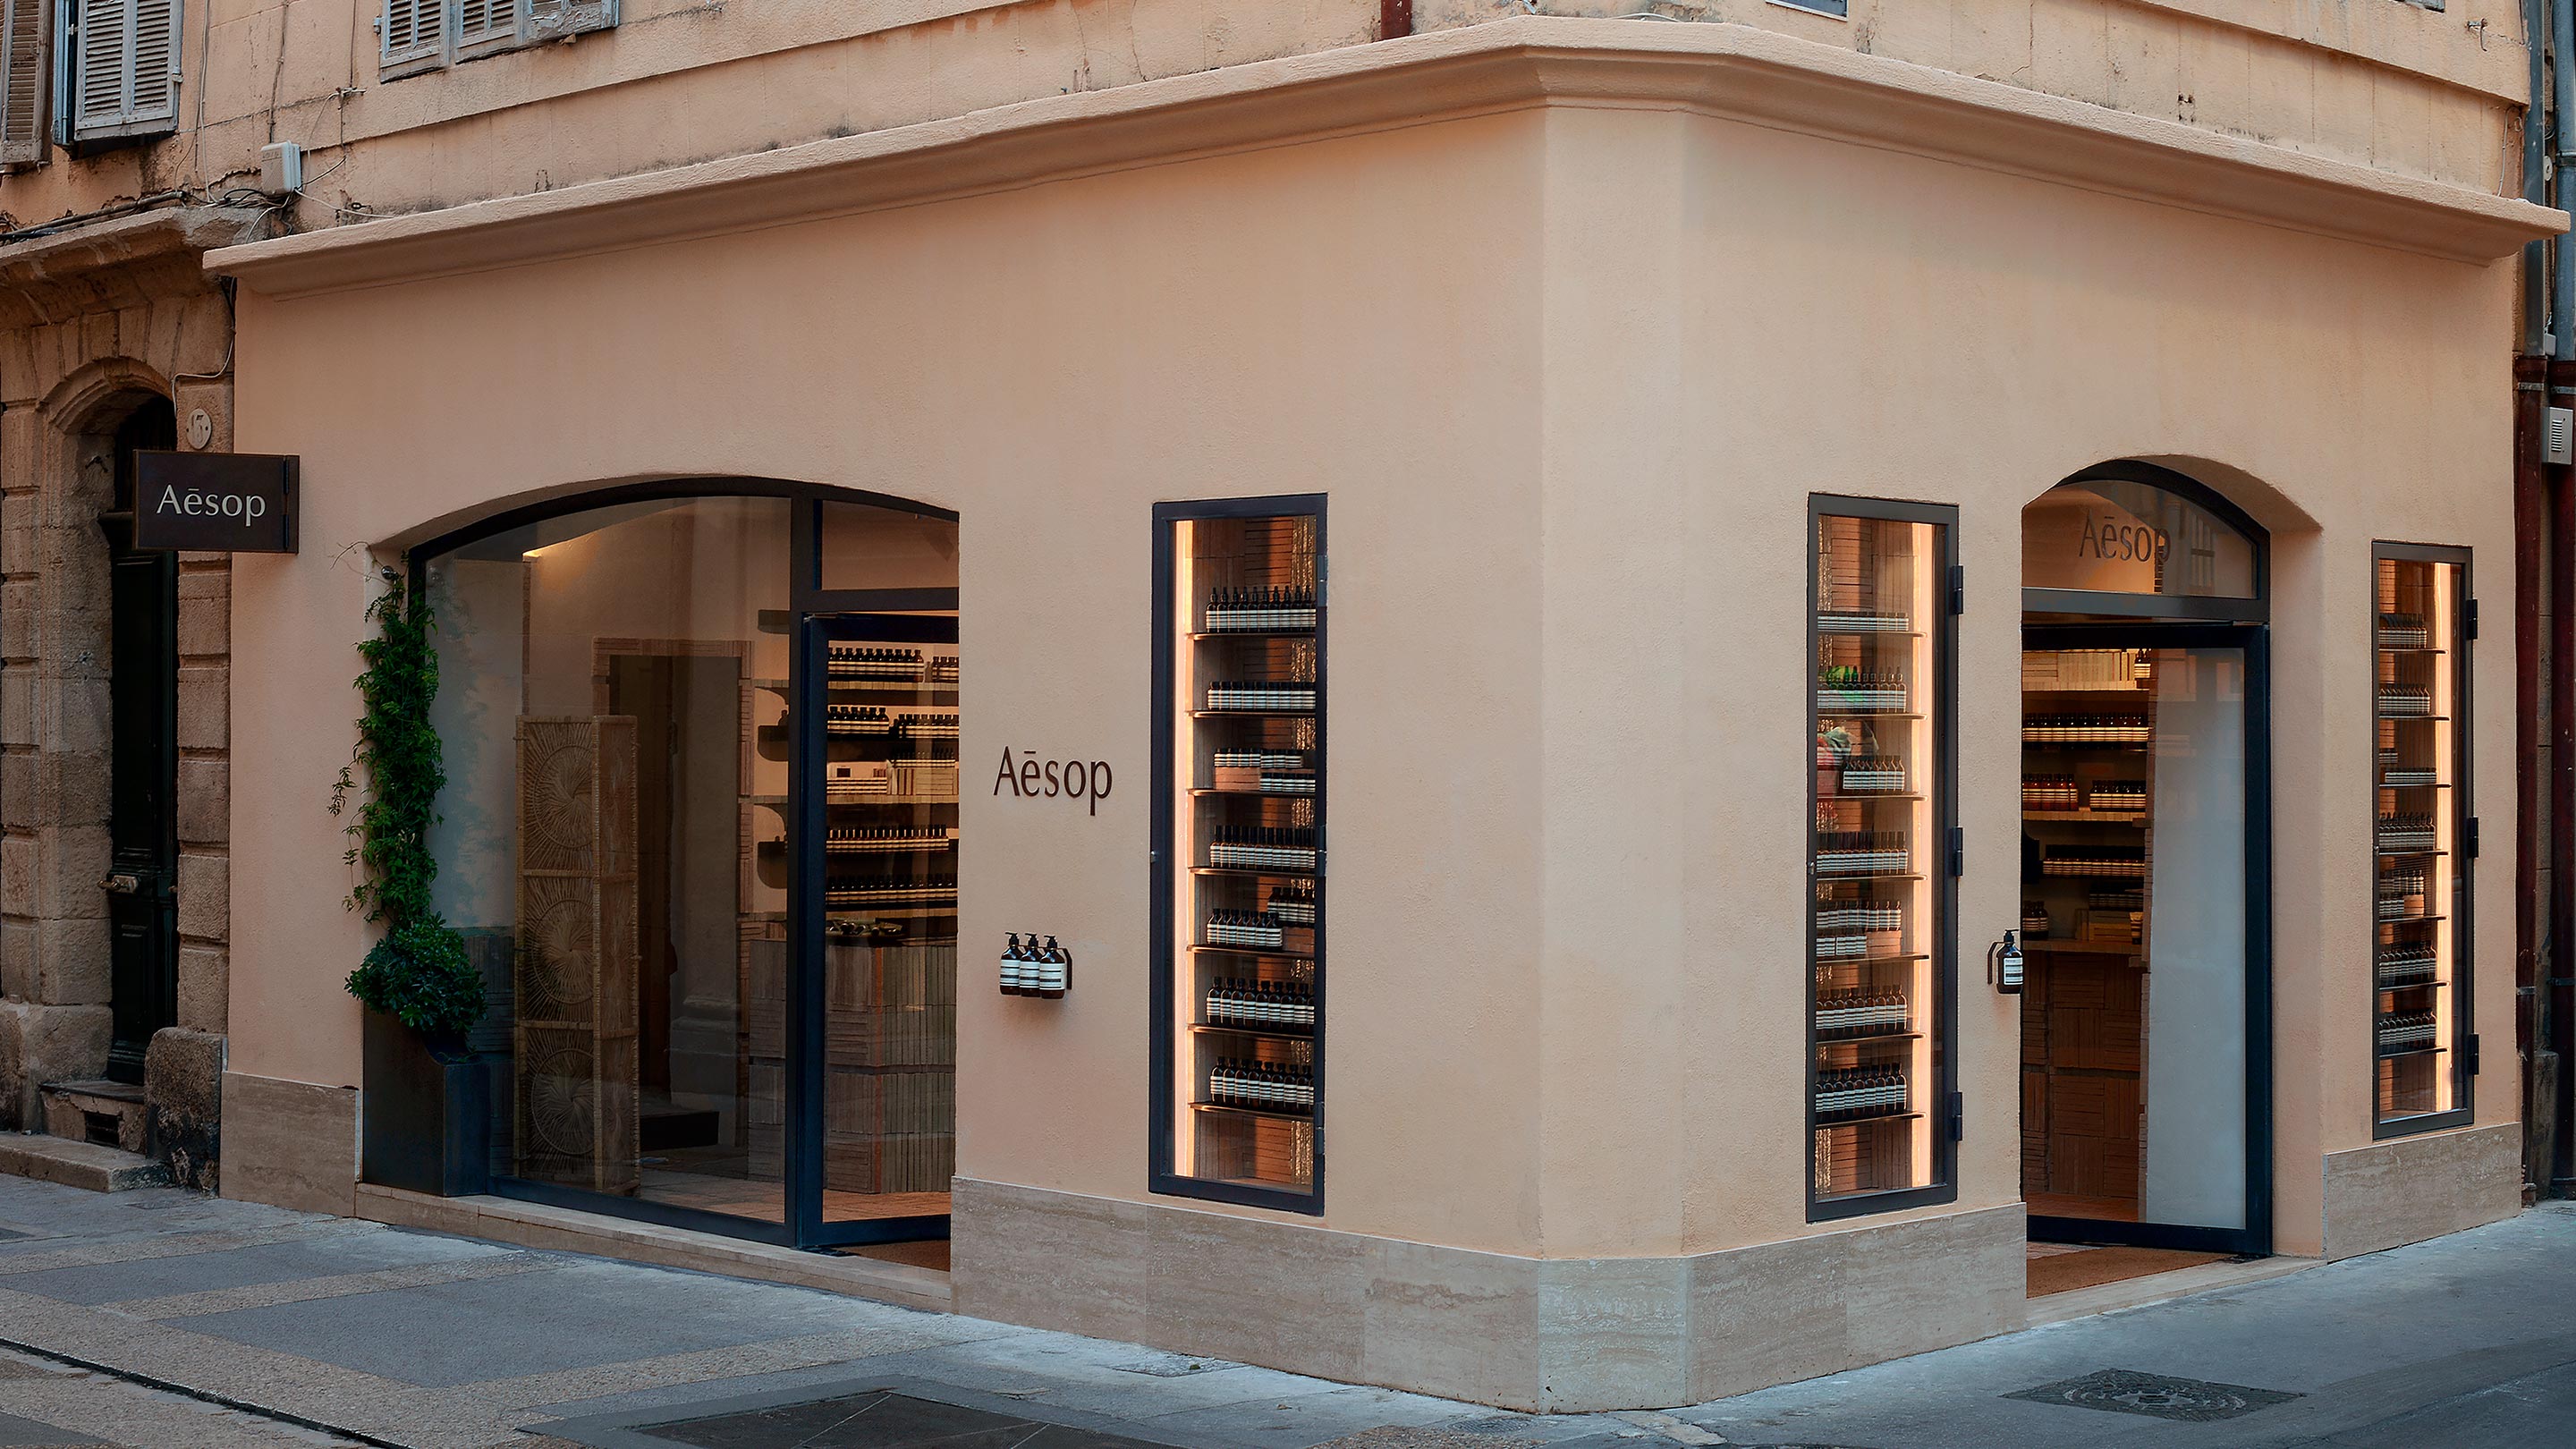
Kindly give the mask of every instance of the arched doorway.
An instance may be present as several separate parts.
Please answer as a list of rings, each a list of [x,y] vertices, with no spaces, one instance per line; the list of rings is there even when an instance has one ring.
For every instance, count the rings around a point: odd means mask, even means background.
[[[2023,1182],[2033,1239],[2239,1253],[2270,1251],[2269,768],[2266,644],[2267,535],[2244,512],[2190,478],[2150,465],[2125,461],[2084,471],[2051,489],[2024,509],[2022,925],[2029,967],[2023,1002]]]
[[[175,414],[170,400],[155,396],[141,400],[115,429],[112,442],[113,502],[99,517],[109,554],[109,674],[110,678],[109,867],[103,880],[109,924],[112,1037],[105,1075],[113,1081],[138,1087],[144,1081],[146,1057],[154,1034],[178,1022],[178,932],[175,894],[179,855],[177,798],[178,572],[176,554],[133,547],[137,451],[175,448]]]
[[[910,1245],[908,1260],[943,1266],[955,1142],[959,666],[957,518],[941,510],[768,480],[706,479],[633,486],[528,506],[424,543],[412,552],[412,582],[431,607],[441,686],[431,709],[444,757],[433,903],[485,974],[489,1012],[469,1039],[489,1069],[492,1189],[497,1193],[803,1247]],[[365,1171],[377,1182],[420,1146],[380,1135],[370,1112]]]

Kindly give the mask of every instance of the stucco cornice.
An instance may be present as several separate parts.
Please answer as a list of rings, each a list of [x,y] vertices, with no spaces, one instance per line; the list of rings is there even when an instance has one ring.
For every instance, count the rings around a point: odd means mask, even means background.
[[[1222,152],[1553,104],[1683,110],[2463,262],[2487,262],[2569,226],[2566,215],[2530,204],[1747,27],[1531,17],[996,108],[950,119],[226,248],[208,255],[207,266],[272,295],[292,296],[678,240],[996,190]]]

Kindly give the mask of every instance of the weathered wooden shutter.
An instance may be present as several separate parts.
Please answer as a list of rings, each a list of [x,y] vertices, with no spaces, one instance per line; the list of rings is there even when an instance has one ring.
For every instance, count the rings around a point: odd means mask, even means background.
[[[78,138],[142,134],[174,128],[179,77],[177,66],[180,0],[72,0],[73,43],[71,135]]]
[[[384,0],[384,12],[380,22],[381,65],[386,66],[439,57],[444,47],[447,0]]]
[[[460,53],[498,42],[515,43],[518,38],[520,19],[518,0],[457,0],[456,47]]]
[[[529,40],[553,39],[613,27],[619,18],[617,0],[525,0],[527,11],[524,33]]]
[[[49,42],[55,0],[0,0],[0,88],[0,146],[0,165],[21,166],[40,164],[46,159],[49,138],[46,100],[52,63]]]

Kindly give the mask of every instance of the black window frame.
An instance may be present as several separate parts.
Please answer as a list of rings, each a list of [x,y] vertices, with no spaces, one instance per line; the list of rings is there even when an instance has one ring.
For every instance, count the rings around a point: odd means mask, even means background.
[[[2373,720],[2365,778],[2371,781],[2374,824],[2371,866],[2374,900],[2379,866],[2375,829],[2377,788],[2377,658],[2376,573],[2382,560],[2456,565],[2460,571],[2447,654],[2453,674],[2452,753],[2453,888],[2450,975],[2454,1023],[2449,1049],[2457,1101],[2450,1110],[2382,1119],[2378,1103],[2376,918],[2371,921],[2369,999],[2373,1032],[2369,1054],[2369,1105],[2374,1143],[2469,1126],[2475,1122],[2474,1082],[2478,1072],[2475,1023],[2474,888],[2476,853],[2469,846],[2474,831],[2474,635],[2471,625],[2475,610],[2473,550],[2465,546],[2419,544],[2381,540],[2373,542],[2369,717]]]
[[[1933,680],[1926,721],[1935,732],[1932,824],[1935,838],[1924,849],[1936,920],[1925,934],[1937,1024],[1929,1035],[1936,1044],[1937,1066],[1922,1109],[1934,1121],[1932,1180],[1920,1186],[1820,1198],[1815,1185],[1817,1128],[1816,936],[1814,839],[1819,798],[1811,757],[1801,754],[1806,809],[1801,825],[1806,877],[1803,895],[1802,1034],[1805,1041],[1801,1111],[1806,1222],[1830,1222],[1958,1201],[1957,1148],[1965,1133],[1958,1064],[1957,901],[1961,862],[1952,844],[1958,841],[1957,629],[1962,601],[1958,592],[1960,508],[1954,504],[1810,493],[1804,517],[1805,592],[1802,598],[1806,649],[1800,688],[1811,735],[1822,638],[1816,620],[1819,582],[1817,532],[1821,518],[1842,517],[1934,525],[1938,533],[1934,557]]]
[[[610,1194],[496,1173],[478,1186],[494,1196],[798,1249],[821,1249],[949,1238],[951,1215],[825,1221],[822,1197],[827,1082],[824,1054],[828,990],[823,957],[823,862],[820,734],[799,729],[790,766],[788,816],[806,835],[792,867],[789,905],[791,986],[785,1035],[800,1057],[786,1075],[782,1104],[789,1152],[780,1176],[781,1222]],[[718,476],[663,479],[570,493],[499,511],[411,545],[401,555],[409,589],[422,598],[430,562],[441,555],[531,524],[631,503],[716,498],[780,498],[791,504],[789,544],[781,565],[787,571],[790,699],[807,720],[821,717],[825,638],[818,616],[959,609],[959,590],[828,590],[822,587],[822,509],[830,504],[856,504],[958,522],[955,510],[884,494],[775,478]]]
[[[1148,1128],[1148,1193],[1318,1216],[1325,1212],[1328,1081],[1326,1054],[1332,1019],[1329,1003],[1328,909],[1314,927],[1313,1146],[1313,1181],[1309,1191],[1265,1188],[1186,1176],[1176,1172],[1178,1116],[1173,1107],[1179,1034],[1176,1030],[1178,966],[1175,956],[1180,842],[1175,839],[1178,685],[1175,534],[1183,522],[1295,516],[1314,517],[1317,566],[1315,646],[1318,695],[1315,722],[1317,846],[1328,870],[1329,717],[1333,694],[1328,684],[1329,560],[1325,493],[1157,502],[1152,509],[1151,791]]]

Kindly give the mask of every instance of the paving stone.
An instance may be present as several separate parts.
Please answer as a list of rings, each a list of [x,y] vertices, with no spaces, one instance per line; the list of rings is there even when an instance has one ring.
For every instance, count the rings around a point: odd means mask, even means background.
[[[837,1329],[848,1320],[848,1300],[813,1292],[679,1273],[653,1273],[595,1260],[573,1259],[550,1276],[546,1293],[532,1293],[510,1280],[439,1285],[393,1293],[209,1315],[187,1320],[193,1332],[293,1354],[403,1382],[442,1388],[537,1372],[584,1368],[709,1348],[730,1347]]]
[[[86,1446],[98,1442],[92,1437],[67,1429],[0,1412],[0,1445],[10,1449],[19,1449],[23,1446]]]
[[[431,1240],[406,1239],[392,1234],[365,1234],[318,1241],[264,1244],[157,1259],[78,1265],[16,1275],[5,1280],[10,1288],[68,1302],[94,1305],[128,1299],[154,1299],[341,1275],[509,1256],[461,1244],[458,1251]],[[226,1305],[235,1308],[255,1306],[255,1301]]]

